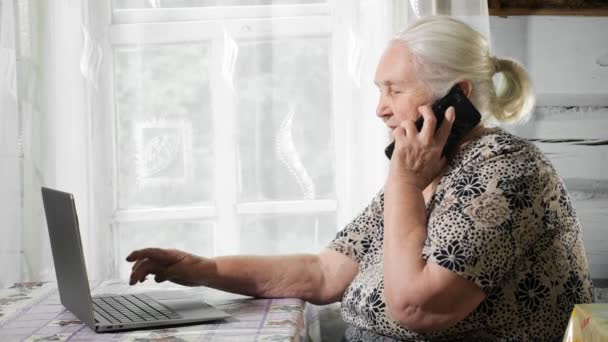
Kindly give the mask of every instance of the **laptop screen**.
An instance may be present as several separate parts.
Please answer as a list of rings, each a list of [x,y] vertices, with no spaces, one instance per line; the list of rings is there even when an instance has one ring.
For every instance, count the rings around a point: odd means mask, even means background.
[[[91,300],[90,290],[83,253],[74,199],[72,194],[42,187],[42,195],[48,229],[61,303],[83,322],[93,328],[95,324]]]

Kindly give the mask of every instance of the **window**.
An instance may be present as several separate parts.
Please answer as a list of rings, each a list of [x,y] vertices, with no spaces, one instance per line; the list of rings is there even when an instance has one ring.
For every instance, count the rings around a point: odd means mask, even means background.
[[[114,103],[112,144],[108,144],[114,163],[114,206],[113,221],[116,270],[124,278],[129,271],[123,257],[132,249],[150,246],[177,248],[205,256],[245,253],[275,253],[316,252],[332,238],[347,212],[341,202],[345,196],[343,181],[346,120],[338,98],[347,98],[346,71],[337,61],[346,60],[344,43],[336,39],[330,7],[325,1],[316,0],[268,1],[214,1],[198,0],[168,1],[156,0],[144,1],[116,0],[113,4],[110,38],[113,75],[112,99]]]

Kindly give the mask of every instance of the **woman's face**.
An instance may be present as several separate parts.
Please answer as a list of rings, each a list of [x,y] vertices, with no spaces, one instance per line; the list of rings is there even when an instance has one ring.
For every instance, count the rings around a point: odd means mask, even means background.
[[[400,125],[402,121],[407,120],[415,121],[419,116],[418,106],[430,103],[431,98],[429,93],[422,83],[416,79],[414,64],[408,49],[403,44],[397,43],[392,43],[385,51],[382,56],[377,68],[375,78],[375,83],[378,87],[380,91],[380,96],[377,108],[376,113],[391,130]]]

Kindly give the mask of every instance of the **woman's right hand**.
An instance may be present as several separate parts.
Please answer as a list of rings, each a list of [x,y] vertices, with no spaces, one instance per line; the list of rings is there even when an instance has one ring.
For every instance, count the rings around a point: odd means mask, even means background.
[[[206,263],[213,264],[212,260],[194,255],[175,249],[147,248],[134,251],[127,256],[126,260],[130,262],[135,262],[132,268],[129,284],[132,285],[146,280],[149,274],[155,275],[155,282],[169,281],[186,286],[192,286],[201,285],[201,275],[197,271]]]

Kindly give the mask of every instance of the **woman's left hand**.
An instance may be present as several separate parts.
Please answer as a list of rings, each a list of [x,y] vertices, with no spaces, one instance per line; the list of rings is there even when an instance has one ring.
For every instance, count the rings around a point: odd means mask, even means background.
[[[436,133],[435,129],[437,120],[429,104],[418,108],[424,119],[424,123],[420,132],[417,131],[414,121],[408,120],[403,121],[400,126],[395,128],[391,133],[395,141],[395,148],[391,159],[388,180],[397,178],[410,184],[422,191],[436,178],[447,162],[445,157],[441,155],[450,132],[455,116],[454,107],[447,108],[445,118]]]

